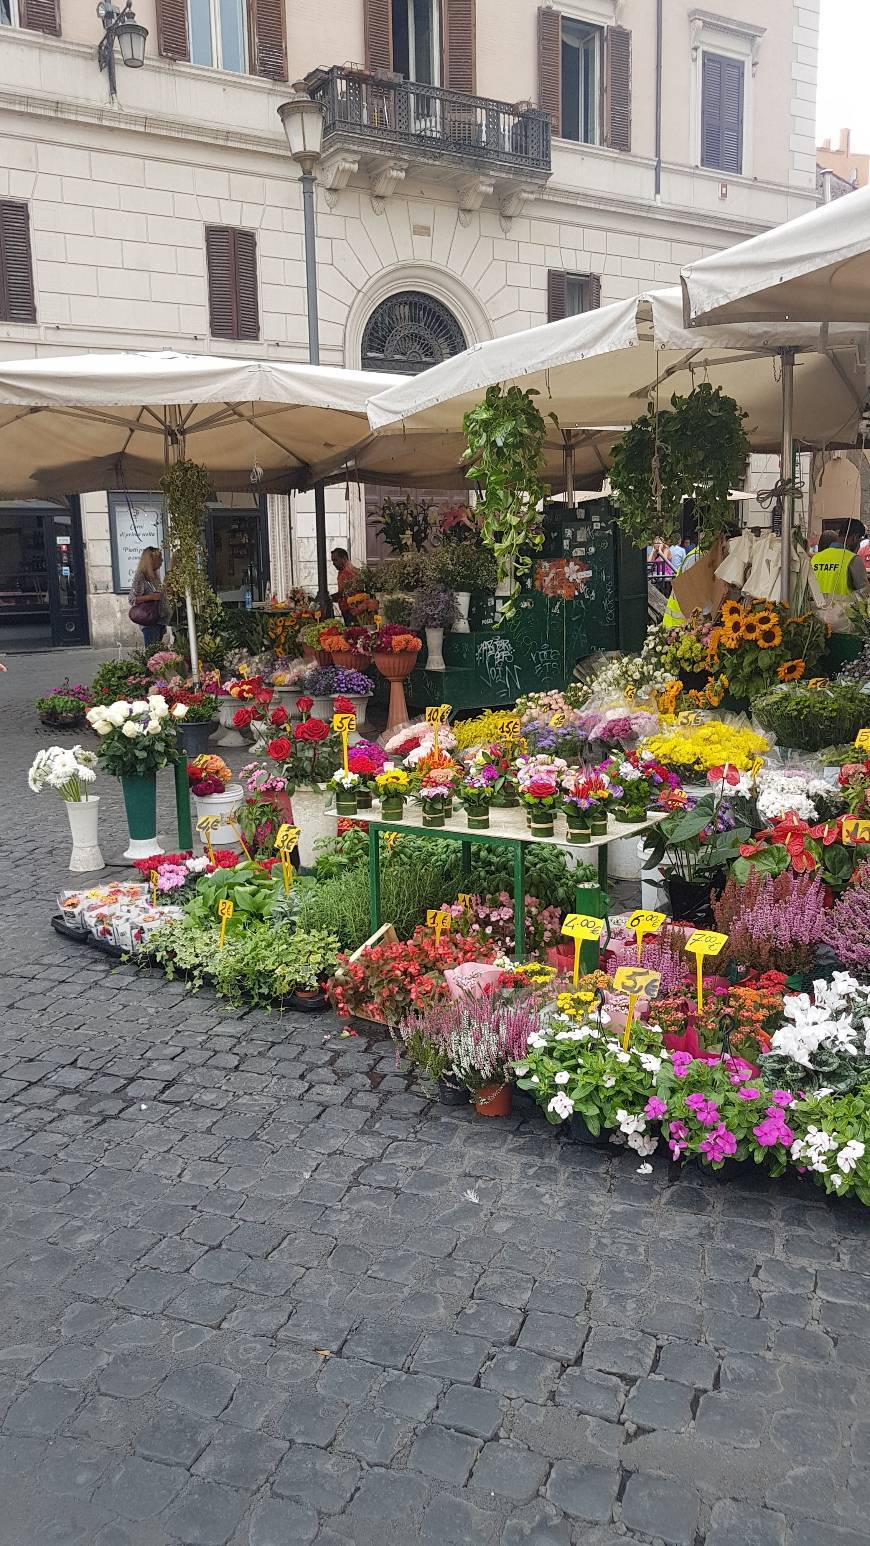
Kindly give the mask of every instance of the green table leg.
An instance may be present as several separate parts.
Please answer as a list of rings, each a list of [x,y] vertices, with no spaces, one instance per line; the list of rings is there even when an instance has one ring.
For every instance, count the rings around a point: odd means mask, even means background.
[[[460,844],[461,850],[461,872],[463,880],[467,880],[471,875],[472,861],[471,842],[464,840]]]
[[[379,829],[371,822],[368,829],[369,849],[369,886],[371,931],[373,935],[380,926],[380,911],[381,899],[379,853]]]
[[[599,885],[600,889],[606,893],[608,885],[608,849],[607,845],[601,845],[598,850],[598,863]]]
[[[189,782],[187,771],[187,758],[183,756],[174,766],[176,814],[178,847],[179,851],[191,850],[193,846]]]
[[[525,961],[525,877],[524,844],[517,840],[514,850],[514,877],[515,959],[519,962]]]

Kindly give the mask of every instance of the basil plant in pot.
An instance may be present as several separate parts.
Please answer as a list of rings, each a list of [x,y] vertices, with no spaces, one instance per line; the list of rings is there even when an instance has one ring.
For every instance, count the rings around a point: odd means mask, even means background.
[[[415,595],[410,620],[412,629],[425,631],[427,650],[426,670],[442,673],[446,668],[442,652],[444,631],[456,623],[460,615],[460,610],[455,593],[442,588],[434,582],[419,590]]]
[[[164,852],[157,841],[156,802],[156,772],[175,764],[181,755],[176,736],[176,722],[186,717],[186,706],[178,703],[171,711],[163,695],[153,694],[146,699],[132,701],[120,700],[107,706],[95,706],[87,712],[87,720],[99,737],[97,757],[104,770],[121,780],[130,840],[123,857],[131,859],[147,858]]]

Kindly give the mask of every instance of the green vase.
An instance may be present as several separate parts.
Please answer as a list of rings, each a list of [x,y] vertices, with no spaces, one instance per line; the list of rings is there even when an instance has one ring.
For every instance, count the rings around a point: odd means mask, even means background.
[[[445,826],[445,812],[442,804],[433,808],[424,805],[423,809],[422,820],[423,826],[431,828],[439,828]]]
[[[356,793],[351,791],[339,791],[336,795],[336,812],[339,817],[351,817],[356,815],[358,807],[358,801]]]
[[[367,787],[361,786],[357,792],[357,804],[358,810],[364,810],[371,809],[373,802],[371,789]]]
[[[534,811],[531,816],[530,829],[533,836],[552,836],[554,832],[554,817],[552,811]]]
[[[134,859],[147,858],[164,852],[157,841],[156,830],[156,775],[152,773],[139,776],[123,775],[121,781],[130,842],[124,853],[125,858]]]
[[[608,818],[606,814],[596,815],[591,816],[590,825],[590,832],[594,836],[606,835],[608,830]]]
[[[490,824],[490,816],[488,808],[483,809],[479,808],[467,809],[467,824],[469,829],[476,830],[488,829]]]
[[[585,844],[590,841],[591,829],[588,819],[584,816],[580,820],[572,813],[567,813],[567,838],[569,842],[576,844]]]
[[[403,806],[404,802],[401,798],[397,799],[391,799],[382,797],[381,804],[381,819],[387,821],[401,821],[403,814]]]

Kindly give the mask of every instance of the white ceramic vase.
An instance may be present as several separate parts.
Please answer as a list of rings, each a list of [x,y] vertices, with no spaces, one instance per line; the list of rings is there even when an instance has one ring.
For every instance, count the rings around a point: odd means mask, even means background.
[[[294,822],[300,829],[298,848],[300,863],[303,869],[312,870],[316,857],[315,845],[321,838],[335,838],[337,831],[337,816],[334,806],[330,812],[326,808],[326,795],[319,789],[302,788],[295,791],[291,798]]]
[[[608,844],[607,852],[608,858],[608,875],[610,879],[619,880],[637,879],[639,874],[638,849],[638,841],[636,832],[629,836],[615,839]]]
[[[243,804],[244,792],[241,785],[231,783],[220,793],[203,797],[192,795],[196,820],[206,816],[216,816],[221,818],[221,824],[211,830],[210,835],[212,847],[217,848],[241,847],[237,832],[229,823]],[[204,848],[208,847],[205,833],[200,831],[200,841]]]
[[[225,747],[238,747],[246,744],[244,737],[233,724],[233,717],[239,708],[244,706],[241,701],[231,697],[226,697],[218,699],[218,712],[220,731],[215,738],[215,744]]]
[[[333,710],[333,700],[331,696],[316,696],[312,695],[312,707],[310,711],[311,716],[323,720],[331,725]]]
[[[427,657],[425,669],[429,671],[441,672],[445,671],[446,667],[442,652],[444,632],[443,628],[426,627],[425,632],[427,648]]]
[[[456,591],[455,594],[460,616],[452,628],[452,632],[466,634],[470,632],[469,615],[471,596],[471,591]]]
[[[98,841],[99,796],[91,795],[80,801],[65,801],[73,845],[68,870],[78,873],[97,871],[104,868],[104,861]]]

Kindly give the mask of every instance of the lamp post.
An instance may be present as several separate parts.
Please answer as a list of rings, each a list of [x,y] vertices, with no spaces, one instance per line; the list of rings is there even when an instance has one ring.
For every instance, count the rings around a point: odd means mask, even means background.
[[[320,364],[316,253],[316,218],[314,188],[314,168],[321,159],[324,123],[323,105],[310,96],[303,82],[295,82],[293,88],[293,95],[278,108],[292,158],[300,164],[303,206],[309,358],[311,364]],[[323,482],[314,484],[318,605],[324,617],[332,616],[327,567],[325,498]]]
[[[96,10],[103,24],[104,34],[98,46],[98,61],[100,70],[107,69],[111,99],[117,95],[115,68],[115,43],[117,42],[123,64],[131,68],[141,68],[144,63],[146,42],[149,30],[136,20],[131,0],[127,0],[126,5],[122,11],[110,0],[100,0]]]

